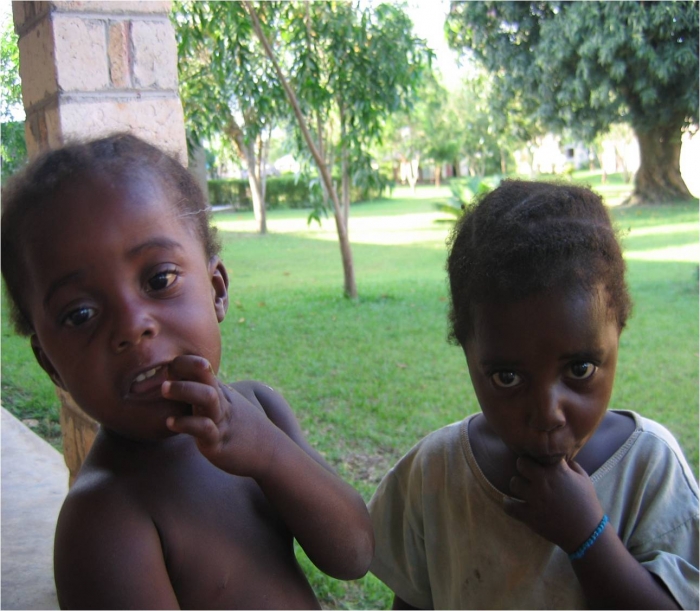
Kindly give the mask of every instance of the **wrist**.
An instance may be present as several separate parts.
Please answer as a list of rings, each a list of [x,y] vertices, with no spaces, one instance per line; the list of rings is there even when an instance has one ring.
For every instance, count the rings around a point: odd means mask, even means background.
[[[571,561],[580,560],[596,542],[606,527],[609,521],[608,515],[603,515],[603,516],[599,523],[586,540],[582,543],[572,552],[567,555]]]

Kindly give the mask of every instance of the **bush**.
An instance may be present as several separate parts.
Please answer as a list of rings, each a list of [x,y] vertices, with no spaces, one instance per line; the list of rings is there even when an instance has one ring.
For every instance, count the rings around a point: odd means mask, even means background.
[[[216,179],[207,181],[209,201],[212,206],[223,205],[231,206],[235,209],[248,209],[252,208],[252,203],[250,197],[248,182],[247,180],[233,179]]]
[[[281,209],[301,209],[312,208],[311,183],[309,177],[289,175],[267,177],[266,188],[266,206],[268,210]],[[209,202],[214,206],[222,205],[230,206],[235,210],[252,210],[252,201],[248,179],[216,179],[208,181]],[[351,202],[353,203],[379,197],[387,187],[384,181],[378,181],[375,185],[362,187],[352,186],[351,191]],[[337,178],[336,185],[340,182]]]
[[[298,178],[294,175],[284,175],[277,177],[270,177],[267,179],[266,198],[267,209],[288,208],[310,208],[310,191],[309,180],[305,177]]]
[[[17,171],[27,162],[27,152],[25,138],[24,122],[13,121],[15,122],[4,122],[0,124],[0,156],[1,178],[4,180]]]

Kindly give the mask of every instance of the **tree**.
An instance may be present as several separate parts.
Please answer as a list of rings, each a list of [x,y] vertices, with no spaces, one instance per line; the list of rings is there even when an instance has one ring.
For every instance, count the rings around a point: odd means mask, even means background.
[[[378,154],[384,159],[391,158],[395,164],[393,173],[395,177],[407,181],[414,192],[418,180],[421,161],[432,161],[435,165],[435,178],[438,185],[441,175],[440,171],[442,163],[453,163],[457,161],[460,150],[460,134],[454,123],[455,118],[448,108],[450,96],[446,89],[440,84],[433,70],[425,71],[416,91],[417,100],[410,108],[394,114],[385,122],[382,142],[377,148]]]
[[[352,299],[357,297],[348,227],[351,183],[372,178],[369,147],[380,138],[383,122],[393,113],[411,104],[414,97],[414,88],[430,58],[423,41],[412,36],[412,25],[409,18],[400,8],[384,4],[360,8],[346,2],[300,2],[276,3],[264,2],[257,4],[244,0],[242,4],[250,15],[254,29],[284,89],[295,116],[302,137],[313,157],[326,193],[332,204],[344,268],[344,294]],[[280,32],[284,51],[276,54],[269,40],[272,32]],[[340,168],[340,194],[332,176],[332,167],[335,163]],[[331,138],[327,128],[334,126],[338,127]]]
[[[446,89],[438,82],[433,73],[429,73],[421,90],[419,101],[416,105],[415,112],[411,112],[412,117],[418,120],[420,124],[418,131],[421,151],[424,157],[433,161],[435,182],[436,186],[440,186],[443,165],[448,163],[454,165],[458,165],[461,148],[460,144],[461,136],[460,130],[455,129],[460,115],[451,103],[452,98]]]
[[[3,15],[0,36],[0,160],[2,180],[19,169],[27,161],[27,152],[24,131],[24,121],[16,120],[22,108],[21,95],[21,83],[19,75],[19,54],[16,36],[11,17]]]
[[[484,2],[452,2],[445,28],[450,47],[474,54],[490,70],[499,75],[500,100],[521,97],[523,111],[553,130],[569,127],[587,141],[614,123],[629,123],[635,131],[640,147],[641,164],[636,176],[632,202],[662,203],[692,198],[680,174],[681,131],[698,120],[698,1],[664,2]]]
[[[180,2],[175,4],[173,16],[178,43],[180,93],[185,107],[187,127],[196,141],[223,135],[241,158],[247,170],[254,212],[260,233],[266,233],[265,183],[270,134],[274,126],[287,111],[282,105],[284,94],[254,36],[247,13],[239,2]]]

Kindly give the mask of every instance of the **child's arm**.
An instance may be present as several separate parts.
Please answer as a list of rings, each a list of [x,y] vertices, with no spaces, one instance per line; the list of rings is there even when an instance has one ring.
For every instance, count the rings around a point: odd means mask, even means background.
[[[219,382],[207,361],[201,357],[185,356],[176,359],[170,364],[171,372],[177,381],[163,383],[163,395],[167,398],[192,404],[194,415],[168,419],[168,425],[171,430],[192,435],[203,455],[216,466],[230,473],[254,478],[304,550],[317,567],[331,576],[342,579],[357,579],[365,574],[372,559],[374,544],[371,522],[364,501],[354,489],[335,475],[318,454],[312,450],[305,441],[286,403],[277,393],[260,385],[255,390],[258,406],[233,389]]]
[[[161,541],[151,516],[141,511],[118,488],[114,482],[99,483],[99,475],[93,475],[88,490],[75,490],[83,484],[78,480],[65,502],[57,524],[54,549],[54,570],[59,605],[63,609],[179,609],[179,603],[174,592],[163,556]]]
[[[603,518],[604,513],[589,477],[575,461],[568,463],[564,461],[552,466],[544,466],[521,456],[516,464],[520,475],[511,481],[511,490],[522,502],[507,500],[504,508],[509,514],[523,522],[543,537],[557,545],[570,554],[577,550],[591,535]],[[591,608],[624,609],[675,609],[679,607],[666,588],[630,554],[609,523],[580,559],[572,560],[572,565]]]

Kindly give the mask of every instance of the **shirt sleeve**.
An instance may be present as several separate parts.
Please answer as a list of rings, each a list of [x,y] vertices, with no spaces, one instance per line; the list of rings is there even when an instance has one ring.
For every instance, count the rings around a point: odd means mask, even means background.
[[[383,479],[369,504],[369,509],[373,524],[375,536],[375,554],[370,570],[399,597],[412,606],[424,609],[432,608],[433,604],[426,558],[419,498],[421,485],[420,471],[412,465],[410,455],[403,458]]]
[[[643,473],[630,472],[630,481],[635,480],[637,485],[628,489],[636,491],[627,500],[630,515],[635,517],[626,524],[624,536],[630,553],[651,573],[663,582],[680,607],[687,609],[698,609],[700,604],[699,595],[699,541],[698,494],[697,483],[676,441],[668,431],[657,423],[645,420],[645,433],[643,441],[647,447],[645,460],[637,464],[644,464]]]

